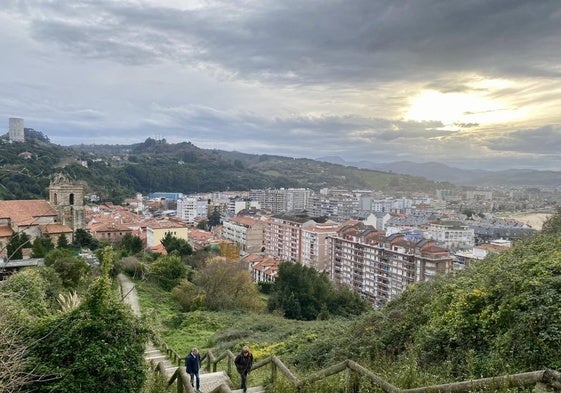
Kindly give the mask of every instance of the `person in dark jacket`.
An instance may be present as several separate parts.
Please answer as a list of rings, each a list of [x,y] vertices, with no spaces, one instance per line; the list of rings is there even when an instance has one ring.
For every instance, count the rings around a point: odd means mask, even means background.
[[[246,384],[248,375],[251,371],[253,363],[253,356],[250,351],[248,346],[243,346],[241,353],[237,355],[234,361],[237,370],[240,375],[241,379],[241,384],[240,389],[242,389],[244,393],[247,392],[247,386]]]
[[[185,359],[186,371],[190,376],[190,381],[192,386],[195,387],[194,383],[196,378],[196,391],[200,393],[200,378],[199,373],[201,361],[199,352],[197,348],[193,348],[189,354]]]

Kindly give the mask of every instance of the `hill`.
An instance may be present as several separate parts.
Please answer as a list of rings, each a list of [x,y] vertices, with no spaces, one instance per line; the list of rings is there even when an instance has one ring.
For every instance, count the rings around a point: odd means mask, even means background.
[[[546,187],[557,187],[561,185],[561,171],[550,171],[522,169],[513,169],[497,171],[483,170],[475,170],[463,169],[451,167],[441,163],[433,162],[420,163],[408,161],[400,161],[388,163],[376,163],[368,161],[352,162],[347,162],[339,157],[328,156],[317,158],[316,160],[344,165],[351,165],[356,167],[410,175],[423,177],[438,182],[452,182],[458,185],[475,186],[473,185],[488,186],[496,186],[500,185],[513,187],[518,186],[535,187],[539,186]]]
[[[230,190],[243,190],[269,188],[305,187],[317,190],[326,187],[352,189],[371,189],[397,192],[432,191],[438,188],[453,186],[439,184],[418,176],[402,175],[373,170],[362,169],[305,159],[295,159],[278,156],[245,154],[234,152],[201,149],[189,142],[169,144],[164,140],[155,140],[150,138],[143,142],[129,145],[83,145],[64,147],[49,143],[47,138],[39,138],[35,135],[28,134],[24,143],[10,143],[2,140],[2,150],[6,152],[0,161],[0,199],[23,199],[44,198],[50,177],[56,172],[62,172],[76,181],[82,181],[89,192],[98,194],[102,200],[117,202],[138,192],[145,193],[161,191],[172,191],[186,194]]]

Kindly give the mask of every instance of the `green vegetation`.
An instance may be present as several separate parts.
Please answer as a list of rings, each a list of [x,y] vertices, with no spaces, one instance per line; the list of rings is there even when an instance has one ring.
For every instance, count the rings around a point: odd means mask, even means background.
[[[171,144],[149,138],[142,143],[124,146],[77,146],[66,148],[49,143],[47,138],[41,138],[35,134],[30,134],[24,143],[3,143],[0,161],[0,199],[24,199],[45,198],[50,179],[54,173],[61,172],[71,179],[84,182],[87,193],[95,193],[104,201],[120,202],[136,192],[147,193],[158,191],[175,191],[187,194],[225,190],[243,190],[259,188],[306,187],[317,190],[324,187],[384,189],[390,191],[429,191],[444,187],[453,189],[452,185],[432,182],[423,178],[348,167],[311,160],[264,155],[255,155],[200,149],[188,142]],[[213,215],[209,220],[209,226],[218,225]]]
[[[13,259],[22,259],[23,255],[23,248],[29,247],[30,238],[25,232],[19,232],[21,233],[16,233],[11,236],[6,248],[8,260]]]
[[[47,255],[51,266],[38,269],[26,269],[9,277],[0,287],[0,358],[2,365],[0,372],[0,392],[11,392],[26,391],[49,392],[139,392],[146,377],[146,366],[144,360],[144,345],[148,338],[148,329],[117,296],[109,276],[115,256],[109,247],[103,253],[102,274],[88,286],[90,274],[84,274],[81,266],[71,259],[66,250],[55,250]],[[63,284],[82,292],[64,293]],[[60,272],[67,275],[61,278]]]
[[[165,290],[170,291],[176,286],[177,286],[182,279],[186,277],[187,268],[178,255],[168,255],[164,256],[161,256],[149,266],[149,274],[148,276],[151,281],[156,282],[159,286]]]
[[[68,249],[59,248],[52,251],[45,256],[45,266],[53,268],[56,272],[62,281],[62,284],[65,289],[72,290],[78,289],[79,285],[86,283],[87,285],[87,279],[91,272],[89,265],[81,258],[77,257]]]
[[[343,316],[360,315],[368,309],[368,304],[355,293],[344,287],[335,288],[329,280],[325,273],[318,273],[315,269],[298,264],[290,263],[280,263],[278,277],[274,283],[268,305],[269,311],[280,311],[286,318],[304,320],[327,319],[331,316]]]
[[[181,256],[187,256],[192,254],[193,250],[190,244],[184,239],[178,238],[174,236],[169,232],[167,232],[164,237],[160,242],[165,248],[167,253],[170,254],[174,252]]]

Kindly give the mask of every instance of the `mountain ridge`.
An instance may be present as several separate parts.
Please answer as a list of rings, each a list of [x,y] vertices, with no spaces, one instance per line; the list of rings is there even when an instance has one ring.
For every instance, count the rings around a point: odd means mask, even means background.
[[[353,166],[359,168],[371,169],[424,177],[433,181],[444,181],[459,185],[472,186],[496,186],[500,185],[509,186],[549,186],[556,187],[561,185],[561,171],[552,171],[528,169],[519,169],[515,168],[495,171],[479,169],[465,169],[453,167],[437,162],[427,162],[419,163],[411,161],[398,161],[386,163],[378,163],[370,161],[365,161],[349,162],[337,156],[325,156],[316,158],[316,160],[341,165]]]

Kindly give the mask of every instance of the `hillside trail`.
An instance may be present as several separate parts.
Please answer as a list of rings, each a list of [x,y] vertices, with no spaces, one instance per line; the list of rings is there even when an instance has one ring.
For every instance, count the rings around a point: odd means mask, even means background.
[[[141,314],[137,291],[134,284],[129,277],[122,273],[117,276],[121,284],[121,295],[124,302],[130,305],[135,315],[140,316]],[[156,364],[163,361],[166,372],[167,379],[171,378],[177,369],[178,365],[173,365],[169,358],[162,352],[154,346],[152,342],[148,342],[145,351],[145,358],[147,362],[153,361]],[[205,373],[203,371],[200,376],[201,380],[201,392],[203,393],[212,391],[222,383],[230,384],[229,378],[225,372]],[[247,392],[263,392],[261,387],[249,388]],[[232,392],[238,392],[237,389]]]

